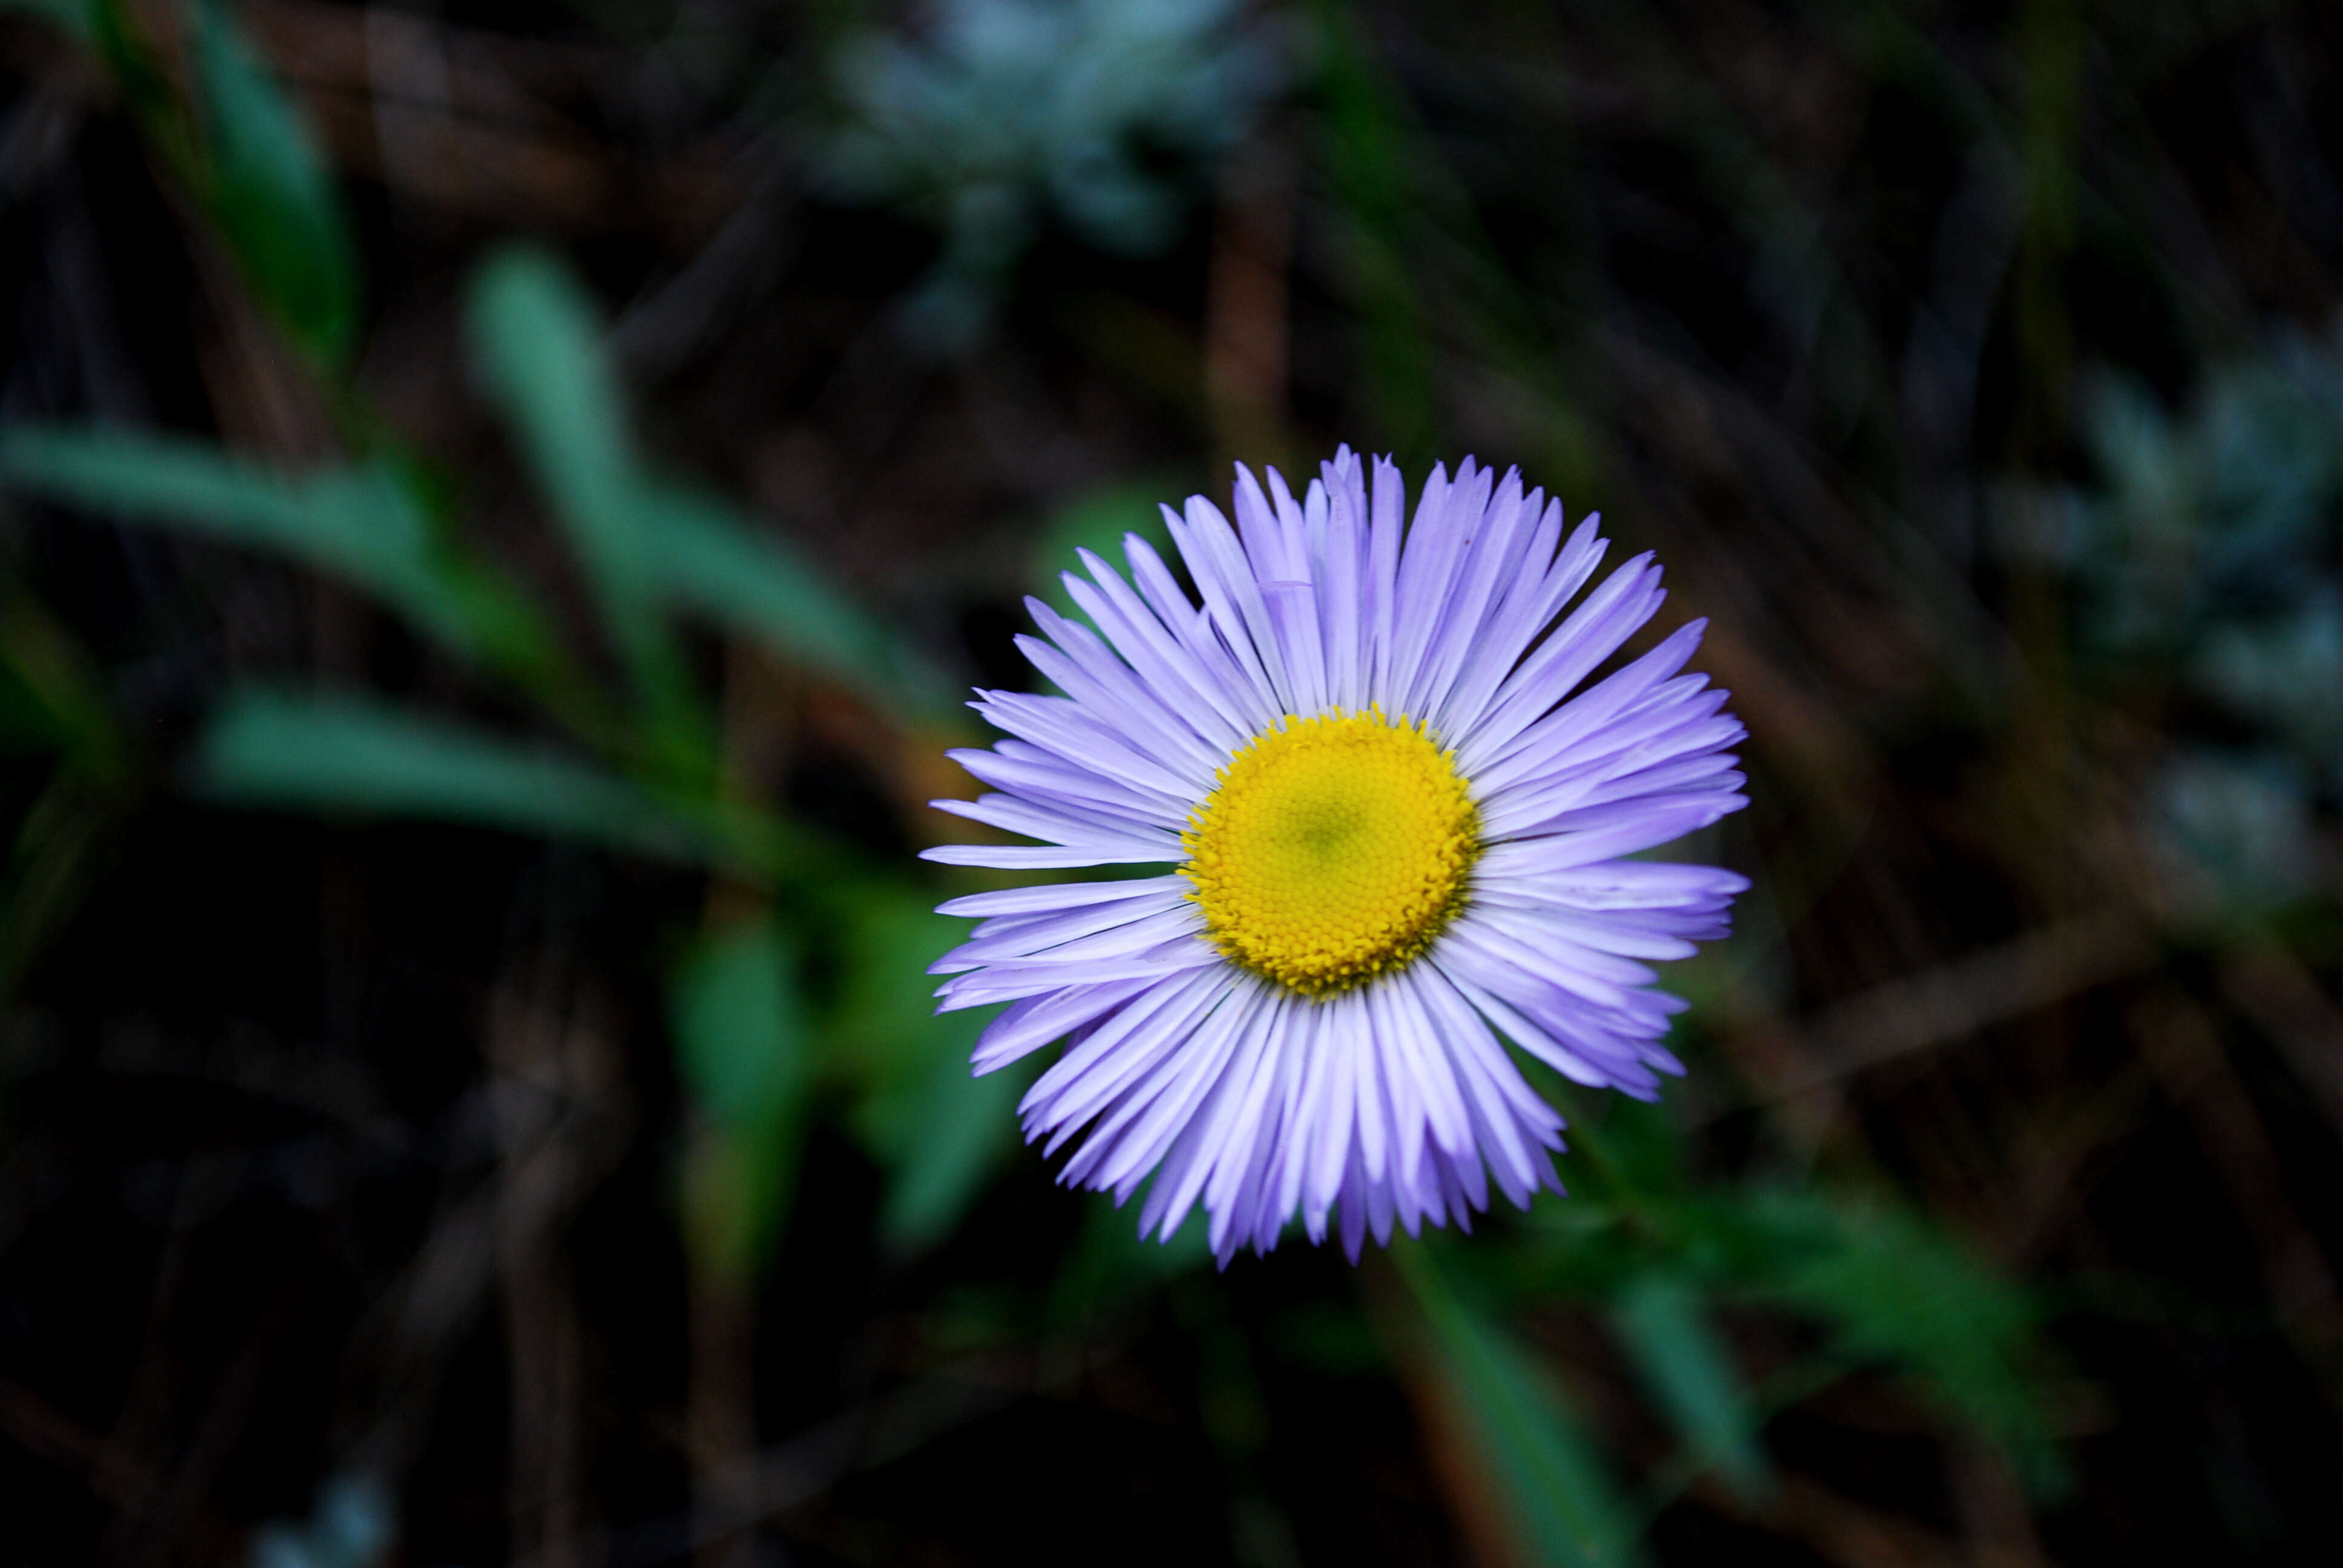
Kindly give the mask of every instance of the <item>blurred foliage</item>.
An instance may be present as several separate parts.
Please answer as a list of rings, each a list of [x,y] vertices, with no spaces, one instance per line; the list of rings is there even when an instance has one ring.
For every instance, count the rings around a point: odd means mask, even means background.
[[[878,868],[850,862],[724,785],[719,739],[667,619],[669,608],[690,608],[920,716],[934,709],[920,666],[801,557],[756,535],[723,506],[639,472],[589,308],[564,272],[544,256],[515,252],[489,263],[474,291],[472,327],[485,377],[579,558],[628,689],[622,699],[598,690],[525,589],[466,559],[393,467],[289,477],[244,465],[210,447],[97,433],[12,428],[0,466],[20,487],[156,527],[189,527],[332,571],[508,678],[602,754],[605,766],[347,695],[308,695],[247,686],[225,694],[197,751],[197,782],[213,798],[246,805],[409,817],[578,839],[607,849],[711,866],[797,895],[789,909],[844,947],[843,981],[828,1036],[861,1101],[854,1121],[875,1155],[898,1174],[881,1224],[890,1244],[915,1249],[943,1235],[990,1171],[1012,1125],[1006,1081],[970,1080],[965,1057],[984,1016],[936,1018],[916,978],[952,940],[953,923],[891,892]],[[689,1234],[723,1273],[741,1274],[768,1249],[793,1184],[811,1064],[796,941],[763,920],[706,938],[676,970],[672,1027],[682,1078],[712,1134],[693,1147],[684,1176]]]
[[[846,950],[829,1035],[838,1069],[856,1095],[850,1122],[865,1148],[889,1172],[889,1189],[877,1220],[885,1245],[899,1251],[921,1250],[947,1237],[1014,1144],[1014,1105],[1026,1074],[1010,1071],[976,1079],[968,1069],[969,1055],[990,1014],[989,1010],[937,1015],[924,987],[904,981],[961,940],[960,923],[936,914],[923,891],[871,879],[854,890],[841,931]]]
[[[1671,1501],[1676,1490],[1712,1471],[1752,1508],[1765,1508],[1775,1489],[1759,1434],[1775,1411],[1858,1369],[1881,1369],[1908,1380],[1924,1399],[1998,1451],[2040,1497],[2057,1498],[2069,1480],[2049,1424],[2040,1308],[1971,1250],[1899,1202],[1806,1187],[1733,1189],[1689,1181],[1681,1144],[1646,1107],[1622,1105],[1594,1121],[1574,1118],[1577,1181],[1568,1203],[1540,1210],[1509,1248],[1453,1241],[1394,1254],[1437,1347],[1431,1372],[1478,1444],[1480,1462],[1503,1477],[1513,1528],[1541,1561],[1630,1561],[1634,1521]],[[1654,1407],[1675,1434],[1675,1451],[1644,1479],[1649,1495],[1636,1501],[1606,1475],[1579,1420],[1523,1366],[1502,1323],[1504,1314],[1554,1311],[1574,1302],[1600,1312]],[[1746,1376],[1716,1326],[1718,1313],[1755,1305],[1790,1313],[1825,1331],[1809,1360],[1777,1370],[1763,1386]],[[1472,1283],[1463,1296],[1449,1276]]]
[[[809,1040],[793,952],[769,920],[752,920],[703,939],[683,960],[672,983],[673,1031],[680,1070],[712,1132],[694,1146],[685,1177],[687,1211],[696,1247],[727,1274],[752,1274],[791,1196],[807,1100]]]
[[[357,263],[347,217],[304,122],[275,88],[219,0],[204,0],[196,7],[193,56],[202,110],[203,183],[198,187],[220,232],[235,251],[256,295],[275,311],[295,340],[322,360],[335,360],[346,354],[356,328],[359,301]],[[108,35],[122,36],[126,24],[109,19]],[[92,0],[109,8],[116,0]]]
[[[2198,1554],[2286,1557],[2334,1532],[2335,837],[2343,806],[2343,362],[2332,104],[2288,76],[2286,32],[2326,14],[1718,5],[1482,15],[1323,4],[948,0],[903,25],[826,11],[799,34],[749,9],[682,6],[596,24],[622,37],[625,88],[564,117],[526,96],[588,45],[464,32],[408,11],[121,0],[16,4],[101,65],[190,243],[220,247],[293,367],[234,373],[206,347],[211,435],[80,420],[72,398],[10,405],[0,468],[15,496],[124,524],[131,541],[197,540],[360,595],[416,649],[368,668],[217,658],[186,740],[146,736],[123,672],[143,655],[12,549],[0,564],[0,757],[16,816],[0,900],[0,1000],[15,1000],[151,807],[159,780],[207,809],[485,828],[669,870],[638,902],[649,958],[590,950],[546,982],[557,1024],[491,1046],[493,1177],[369,1275],[315,1500],[240,1513],[184,1556],[362,1568],[417,1539],[435,1464],[476,1464],[427,1409],[461,1336],[414,1328],[450,1278],[493,1254],[508,1311],[509,1554],[572,1555],[595,1523],[539,1478],[593,1426],[554,1410],[593,1335],[613,1361],[691,1342],[680,1436],[661,1393],[643,1423],[689,1476],[681,1540],[719,1553],[754,1524],[893,1467],[964,1465],[969,1387],[1192,1430],[1226,1520],[1204,1533],[1248,1563],[1366,1549],[1298,1513],[1312,1473],[1291,1451],[1365,1439],[1403,1394],[1414,1413],[1362,1473],[1428,1473],[1460,1542],[1390,1559],[1626,1563],[1759,1550],[1781,1536],[1834,1561],[2044,1561],[2186,1538]],[[1130,533],[1152,534],[1197,451],[1242,444],[1209,396],[1230,313],[1261,307],[1292,339],[1282,419],[1422,464],[1465,444],[1604,499],[1717,621],[1712,654],[1750,717],[1757,823],[1715,852],[1761,875],[1750,930],[1686,970],[1693,1080],[1676,1106],[1602,1104],[1541,1079],[1572,1114],[1571,1195],[1483,1233],[1405,1240],[1352,1275],[1294,1248],[1222,1276],[1205,1269],[1201,1227],[1142,1246],[1104,1200],[1029,1191],[1018,1075],[967,1067],[984,1014],[932,1012],[924,971],[961,925],[901,852],[938,775],[956,655],[931,624],[975,622]],[[531,1236],[578,1212],[628,1155],[671,1198],[691,1301],[659,1318],[639,1234],[628,1306],[580,1325],[540,1299],[559,1277]],[[569,258],[503,237],[640,194],[580,152],[581,126],[641,117],[675,190],[721,163],[738,208],[664,273],[589,228]],[[962,579],[881,606],[844,585],[853,526],[820,543],[841,457]],[[815,267],[806,308],[723,331],[752,280],[827,204],[910,216],[927,246]],[[538,216],[501,188],[445,271],[466,281],[429,310],[397,163],[402,113],[441,196],[480,171],[537,171]],[[2109,1283],[2148,1348],[2132,1371],[2096,1361],[2110,1319],[2060,1320],[2060,1271],[2203,1266],[2169,1291]],[[578,1065],[627,975],[648,967],[638,1010],[665,1067]],[[724,373],[650,374],[645,325],[698,310]],[[2160,142],[2175,107],[2241,79],[2237,145]],[[236,375],[274,377],[314,438],[230,417]],[[2101,1437],[2083,1380],[2124,1375],[2146,1460]],[[789,406],[748,460],[710,387]],[[850,753],[829,802],[758,750]],[[707,93],[725,159],[675,155],[672,122]],[[2128,1159],[2187,1176],[2095,1209],[2092,1189]],[[468,367],[400,401],[404,337]],[[0,1384],[0,1427],[72,1452],[35,1402]],[[1811,1429],[1836,1400],[1864,1455],[1832,1470]],[[2264,217],[2238,217],[2190,183],[2260,180]],[[362,38],[363,81],[287,38]],[[462,1145],[338,1111],[383,1149]],[[341,99],[367,103],[370,155],[332,134]],[[2190,1293],[2259,1280],[2227,1319]],[[932,388],[956,377],[972,412],[948,427]],[[990,451],[1013,482],[941,481]],[[2122,943],[2066,940],[2078,919],[2118,922]]]
[[[1459,1302],[1413,1249],[1403,1245],[1393,1254],[1413,1291],[1431,1340],[1435,1375],[1468,1433],[1475,1461],[1495,1478],[1511,1524],[1531,1560],[1544,1563],[1627,1563],[1640,1561],[1629,1525],[1594,1442],[1531,1356],[1497,1322]]]
[[[138,760],[87,651],[21,583],[0,578],[0,758],[34,760],[43,770],[30,802],[22,809],[0,877],[0,1000],[11,996],[41,952],[68,924],[119,823],[139,792]]]
[[[256,1531],[246,1553],[247,1568],[370,1568],[387,1560],[397,1543],[394,1501],[377,1478],[359,1473],[335,1476],[321,1490],[311,1517],[304,1522],[271,1522]]]
[[[7,8],[43,17],[96,47],[151,146],[203,207],[255,293],[297,344],[321,363],[332,364],[347,354],[358,321],[360,290],[356,246],[339,193],[323,162],[307,123],[266,74],[232,11],[217,0],[200,0],[171,15],[187,29],[191,68],[183,80],[158,51],[137,6],[124,0],[11,0]]]
[[[956,347],[971,347],[990,320],[1001,290],[1046,218],[1061,222],[1088,242],[1114,252],[1144,256],[1176,240],[1199,174],[1249,135],[1282,75],[1272,44],[1227,0],[945,0],[917,43],[876,27],[844,39],[835,55],[839,121],[821,149],[825,177],[841,196],[902,206],[942,231],[942,255],[904,308],[914,337]]]
[[[2343,563],[2333,522],[2343,505],[2343,358],[2331,342],[2289,330],[2277,335],[2267,351],[2217,366],[2177,414],[2137,376],[2107,371],[2086,397],[2082,433],[2097,472],[2092,486],[2012,500],[2011,538],[2021,550],[2045,548],[2076,579],[2080,649],[2096,681],[2164,681],[2185,709],[2147,804],[2177,897],[2203,909],[2258,914],[2318,891],[2316,822],[2343,807]],[[2024,514],[2046,519],[2029,530]]]
[[[1159,511],[1169,490],[1165,484],[1141,481],[1110,487],[1079,496],[1049,517],[1032,551],[1030,577],[1037,594],[1060,613],[1072,618],[1081,612],[1063,585],[1064,573],[1078,573],[1083,551],[1110,562],[1120,560],[1122,542],[1135,534],[1167,558],[1174,553],[1170,532]]]

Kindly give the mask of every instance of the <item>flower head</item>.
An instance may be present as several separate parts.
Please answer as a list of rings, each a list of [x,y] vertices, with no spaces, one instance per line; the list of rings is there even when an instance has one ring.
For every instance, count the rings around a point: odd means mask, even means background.
[[[1560,505],[1467,460],[1453,478],[1435,467],[1407,524],[1402,476],[1342,449],[1298,502],[1279,475],[1238,471],[1235,527],[1201,496],[1166,519],[1202,608],[1144,539],[1126,539],[1129,578],[1087,550],[1065,584],[1089,626],[1028,601],[1043,637],[1019,645],[1061,697],[987,691],[974,706],[1010,738],[953,757],[997,793],[937,806],[1041,843],[929,849],[944,863],[1019,869],[1163,864],[1164,875],[1021,888],[950,900],[943,912],[981,918],[971,940],[935,965],[944,1010],[1010,1002],[974,1050],[980,1074],[1065,1040],[1021,1105],[1026,1135],[1053,1153],[1080,1139],[1061,1176],[1129,1200],[1151,1176],[1140,1226],[1168,1237],[1200,1201],[1223,1261],[1246,1242],[1265,1252],[1297,1211],[1313,1241],[1338,1225],[1347,1249],[1486,1208],[1490,1181],[1520,1207],[1556,1179],[1563,1119],[1530,1087],[1504,1042],[1577,1081],[1649,1098],[1680,1065],[1661,1042],[1676,1002],[1646,967],[1722,934],[1744,878],[1722,869],[1630,859],[1745,805],[1731,748],[1745,734],[1702,675],[1682,673],[1704,625],[1697,620],[1581,691],[1664,598],[1648,555],[1620,566],[1565,614],[1605,552],[1593,516],[1567,534]]]

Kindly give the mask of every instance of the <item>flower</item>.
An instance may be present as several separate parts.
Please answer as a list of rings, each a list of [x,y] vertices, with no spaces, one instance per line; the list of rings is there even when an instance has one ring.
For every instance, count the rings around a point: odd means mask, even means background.
[[[1664,597],[1648,554],[1623,565],[1564,616],[1607,548],[1591,515],[1565,538],[1562,507],[1467,459],[1453,479],[1435,467],[1405,527],[1403,478],[1387,459],[1366,467],[1344,447],[1298,503],[1279,474],[1237,470],[1235,528],[1202,496],[1164,518],[1203,604],[1199,609],[1143,538],[1125,539],[1131,579],[1089,551],[1064,582],[1089,627],[1029,599],[1041,635],[1019,646],[1062,696],[981,691],[973,706],[1010,739],[952,757],[997,793],[937,807],[1042,843],[930,849],[930,860],[1014,869],[1166,864],[1165,875],[986,891],[940,907],[983,922],[937,966],[942,1010],[1010,1003],[979,1038],[972,1065],[987,1073],[1061,1039],[1067,1048],[1022,1099],[1023,1130],[1051,1154],[1081,1139],[1060,1178],[1130,1199],[1152,1176],[1140,1225],[1168,1239],[1200,1201],[1222,1264],[1245,1242],[1266,1252],[1297,1211],[1314,1242],[1337,1222],[1347,1251],[1486,1209],[1490,1180],[1518,1207],[1551,1186],[1564,1123],[1526,1081],[1503,1040],[1575,1081],[1655,1098],[1658,1072],[1684,1071],[1660,1040],[1681,1002],[1655,990],[1646,960],[1679,958],[1727,930],[1729,901],[1748,884],[1731,870],[1630,859],[1745,805],[1731,748],[1746,733],[1701,675],[1681,673],[1705,625],[1694,620],[1585,690],[1571,693],[1654,615]]]

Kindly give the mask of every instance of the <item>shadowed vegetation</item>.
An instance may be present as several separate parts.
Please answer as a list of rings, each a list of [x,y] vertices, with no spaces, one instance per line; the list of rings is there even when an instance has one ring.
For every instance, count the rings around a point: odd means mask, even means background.
[[[0,9],[0,1488],[26,1563],[1850,1563],[2332,1561],[2343,1544],[2343,12],[2330,5],[1830,1],[1456,6],[1111,0],[415,5],[303,0],[15,0]],[[934,904],[1014,879],[915,859],[966,827],[924,803],[974,789],[942,753],[976,739],[963,689],[1037,687],[1011,641],[1056,576],[1247,461],[1305,478],[1334,447],[1513,465],[1669,568],[1673,600],[1641,644],[1709,617],[1700,665],[1735,694],[1754,804],[1684,850],[1752,876],[1734,938],[1669,970],[1688,1076],[1652,1107],[1530,1074],[1571,1121],[1563,1197],[1347,1262],[1299,1241],[1215,1272],[1194,1222],[1163,1247],[1016,1140],[1020,1071],[970,1076],[982,1012],[934,1015],[927,967],[962,933]]]

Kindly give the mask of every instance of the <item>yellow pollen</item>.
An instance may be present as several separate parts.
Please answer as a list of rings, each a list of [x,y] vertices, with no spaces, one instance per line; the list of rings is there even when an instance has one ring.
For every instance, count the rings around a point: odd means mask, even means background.
[[[1326,998],[1404,967],[1423,952],[1466,902],[1468,873],[1479,851],[1477,813],[1453,760],[1420,723],[1336,709],[1308,719],[1289,716],[1241,748],[1218,775],[1217,788],[1192,811],[1182,842],[1191,858],[1181,868],[1205,915],[1209,936],[1232,961],[1311,998]]]

